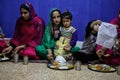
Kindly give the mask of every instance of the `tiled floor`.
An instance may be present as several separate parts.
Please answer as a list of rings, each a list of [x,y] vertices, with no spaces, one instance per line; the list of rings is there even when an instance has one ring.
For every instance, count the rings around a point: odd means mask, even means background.
[[[88,69],[87,70],[87,66],[86,65],[82,65],[81,69],[83,70],[80,71],[75,71],[74,69],[72,70],[54,70],[47,68],[46,63],[34,63],[32,62],[27,65],[23,65],[23,63],[21,62],[17,63],[19,64],[15,64],[12,62],[0,62],[0,80],[120,80],[120,75],[117,75],[116,72],[110,73],[105,73],[95,72]]]

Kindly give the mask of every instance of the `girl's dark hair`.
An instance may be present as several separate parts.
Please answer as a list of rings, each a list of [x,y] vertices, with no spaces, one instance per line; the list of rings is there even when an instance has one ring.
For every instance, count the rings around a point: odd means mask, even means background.
[[[30,13],[30,8],[28,4],[22,4],[20,7],[20,11],[22,7],[23,8],[29,11]]]
[[[62,18],[64,18],[72,20],[72,16],[71,11],[70,13],[67,9],[64,13],[63,11]]]
[[[92,20],[89,22],[88,23],[86,27],[86,28],[85,32],[86,30],[85,39],[87,39],[89,37],[93,29],[91,26],[91,24],[95,21],[97,20]]]

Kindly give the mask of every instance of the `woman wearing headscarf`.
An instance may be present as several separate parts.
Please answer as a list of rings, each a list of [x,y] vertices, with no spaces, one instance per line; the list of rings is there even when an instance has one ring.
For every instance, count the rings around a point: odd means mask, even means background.
[[[53,53],[53,49],[55,45],[55,43],[58,39],[60,31],[59,28],[60,30],[61,22],[61,13],[59,9],[55,8],[51,10],[50,15],[50,21],[48,25],[46,27],[42,41],[42,44],[36,47],[36,50],[38,55],[44,57],[42,58],[51,60],[53,57],[52,58]]]
[[[4,53],[10,53],[12,50],[12,53],[18,53],[19,55],[24,57],[25,56],[26,56],[32,59],[37,59],[41,58],[36,55],[35,47],[40,44],[41,44],[42,39],[44,30],[44,22],[42,18],[38,17],[34,10],[34,9],[31,3],[24,3],[20,6],[20,10],[21,16],[17,19],[16,24],[14,35],[12,39],[10,41],[10,46],[4,49],[3,52]]]

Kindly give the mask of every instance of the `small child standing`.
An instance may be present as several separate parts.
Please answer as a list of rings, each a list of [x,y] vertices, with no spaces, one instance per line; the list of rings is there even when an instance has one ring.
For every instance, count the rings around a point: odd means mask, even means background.
[[[78,34],[76,29],[72,26],[71,25],[72,19],[72,15],[68,10],[66,11],[62,14],[62,19],[63,27],[60,27],[60,35],[59,39],[56,43],[56,48],[55,46],[54,53],[55,57],[59,55],[63,56],[66,60],[69,60],[71,58],[72,54],[71,52],[73,52],[71,51],[76,49],[80,50],[76,47],[75,46],[78,39]]]

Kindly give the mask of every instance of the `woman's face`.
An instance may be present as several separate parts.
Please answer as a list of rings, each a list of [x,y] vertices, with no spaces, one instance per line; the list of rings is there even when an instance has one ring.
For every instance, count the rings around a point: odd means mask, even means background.
[[[21,16],[22,16],[24,20],[29,20],[29,11],[23,8],[21,8],[21,12],[20,10]]]
[[[54,11],[52,15],[52,18],[54,25],[59,25],[61,21],[60,13],[58,11]]]

